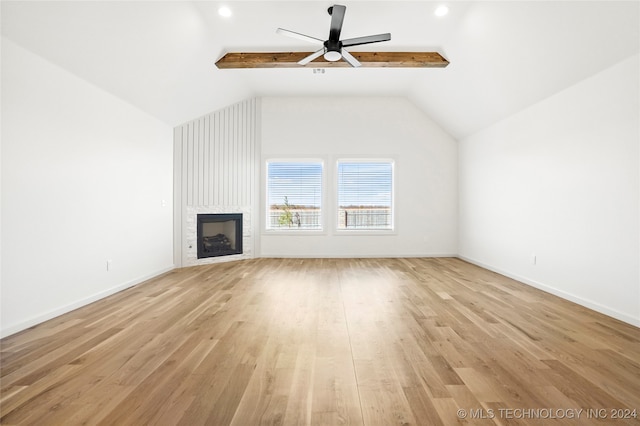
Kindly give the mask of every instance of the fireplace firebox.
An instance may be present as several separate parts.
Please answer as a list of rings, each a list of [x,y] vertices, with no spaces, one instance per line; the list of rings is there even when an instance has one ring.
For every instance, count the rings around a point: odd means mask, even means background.
[[[242,239],[243,235],[242,224],[242,214],[197,214],[197,259],[204,258],[237,254],[242,254]]]

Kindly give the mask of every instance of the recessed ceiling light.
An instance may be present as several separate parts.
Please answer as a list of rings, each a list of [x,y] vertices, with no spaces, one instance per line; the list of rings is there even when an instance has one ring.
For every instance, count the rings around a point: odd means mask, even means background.
[[[232,14],[232,12],[230,8],[226,6],[223,6],[218,9],[218,11],[219,15],[223,17],[230,17]]]
[[[435,15],[439,17],[442,17],[448,14],[449,10],[448,6],[442,5],[438,7],[437,7],[435,11],[434,12]]]

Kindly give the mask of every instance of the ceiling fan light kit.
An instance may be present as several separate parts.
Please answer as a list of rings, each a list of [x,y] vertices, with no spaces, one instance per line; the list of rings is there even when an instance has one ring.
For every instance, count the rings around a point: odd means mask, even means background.
[[[321,46],[321,48],[311,53],[303,53],[303,57],[298,60],[299,52],[279,53],[228,53],[215,63],[218,68],[266,68],[304,66],[312,62],[314,67],[332,65],[338,65],[341,59],[354,68],[363,66],[372,67],[446,67],[449,62],[436,52],[369,52],[351,53],[344,48],[348,47],[382,42],[391,40],[391,33],[386,33],[342,40],[340,36],[346,10],[345,6],[337,4],[328,8],[328,12],[331,16],[329,38],[324,40],[281,28],[276,29],[277,33]],[[294,57],[296,62],[291,62]],[[361,60],[366,59],[366,64]]]
[[[323,56],[325,60],[332,62],[338,61],[338,60],[342,59],[342,55],[341,52],[337,51],[326,51]]]

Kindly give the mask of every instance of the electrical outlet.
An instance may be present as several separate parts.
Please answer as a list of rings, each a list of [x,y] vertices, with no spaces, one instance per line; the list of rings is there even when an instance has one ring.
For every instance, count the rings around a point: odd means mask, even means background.
[[[112,260],[107,260],[106,263],[106,270],[109,271],[111,270],[112,266]]]
[[[537,263],[537,258],[536,254],[533,254],[531,260],[533,265],[536,265]]]

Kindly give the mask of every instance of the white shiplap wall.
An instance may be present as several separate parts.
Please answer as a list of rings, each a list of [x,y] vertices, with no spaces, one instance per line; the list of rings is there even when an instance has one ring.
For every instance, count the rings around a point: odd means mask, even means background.
[[[260,101],[256,99],[249,99],[178,126],[174,130],[174,167],[175,262],[177,266],[186,266],[242,258],[254,257],[257,218],[253,217],[258,210],[259,159],[259,123]],[[206,259],[195,259],[195,216],[199,213],[222,213],[220,212],[243,213],[243,231],[243,254]]]

